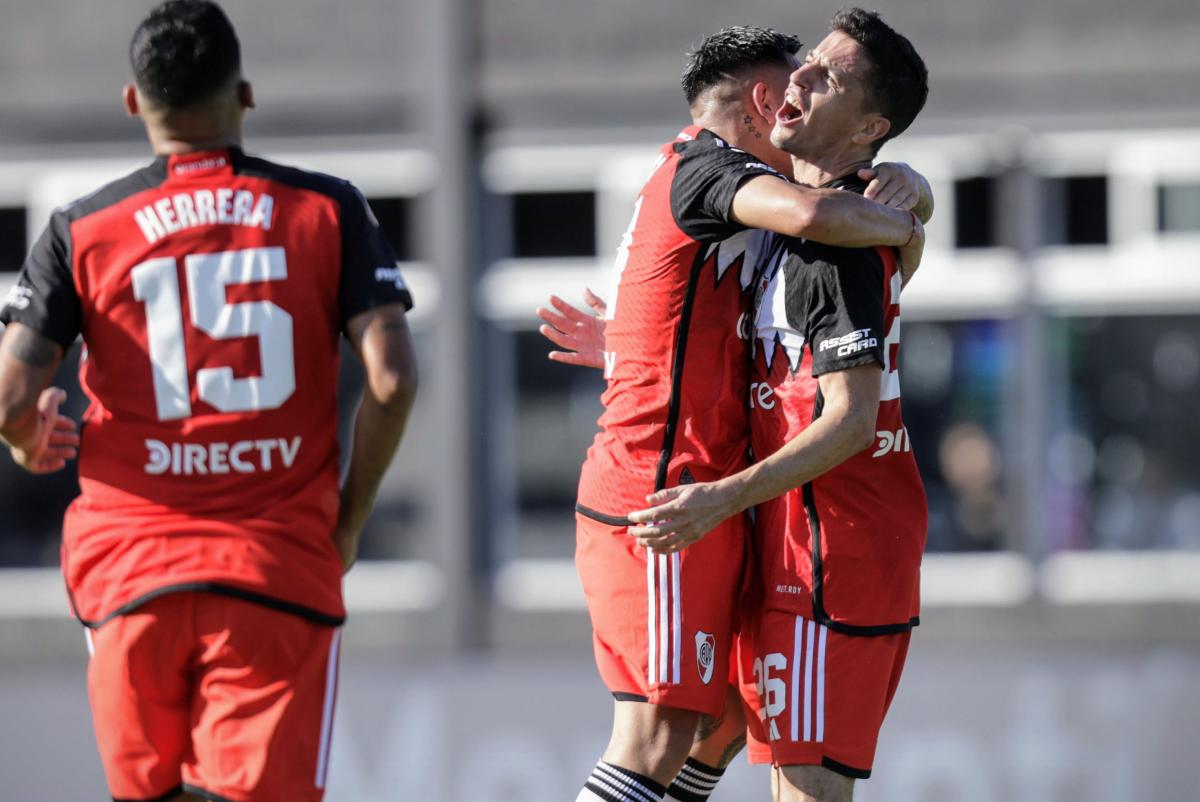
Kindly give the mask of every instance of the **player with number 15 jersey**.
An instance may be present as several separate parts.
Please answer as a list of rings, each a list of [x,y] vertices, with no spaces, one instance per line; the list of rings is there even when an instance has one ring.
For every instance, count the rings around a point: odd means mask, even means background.
[[[152,164],[56,212],[25,266],[3,320],[27,324],[67,348],[82,333],[86,346],[80,381],[91,402],[84,421],[79,463],[80,495],[70,507],[64,523],[63,568],[76,613],[84,623],[96,624],[171,588],[204,589],[263,600],[325,623],[341,622],[341,563],[330,537],[338,512],[336,388],[339,368],[339,334],[348,318],[377,305],[412,301],[362,195],[344,181],[275,165],[232,148],[158,157]]]

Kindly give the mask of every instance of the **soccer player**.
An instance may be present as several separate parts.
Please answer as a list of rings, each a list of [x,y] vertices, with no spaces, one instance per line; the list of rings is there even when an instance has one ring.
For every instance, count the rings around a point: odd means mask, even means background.
[[[636,541],[664,557],[701,545],[728,519],[755,505],[757,572],[762,598],[756,621],[741,631],[742,682],[751,686],[750,759],[775,765],[776,799],[788,802],[850,802],[854,779],[869,777],[880,726],[896,690],[919,609],[919,570],[927,523],[925,495],[901,416],[899,374],[901,270],[890,248],[852,249],[783,237],[759,282],[756,301],[754,375],[750,390],[752,442],[757,464],[712,482],[664,489],[652,496],[653,508],[628,514]],[[835,16],[830,32],[792,75],[770,139],[794,157],[797,181],[863,191],[856,171],[871,162],[882,143],[904,132],[922,108],[928,92],[926,67],[910,42],[870,12],[852,8]]]
[[[81,493],[65,515],[62,561],[70,602],[89,639],[88,688],[100,756],[114,800],[320,801],[326,780],[343,606],[341,578],[355,559],[359,535],[402,433],[416,387],[416,368],[405,315],[412,302],[390,250],[360,193],[346,181],[282,166],[242,153],[240,126],[254,95],[241,73],[238,38],[221,8],[207,0],[171,0],[152,9],[135,31],[129,51],[135,81],[123,90],[126,109],[143,120],[155,161],[54,212],[0,314],[0,434],[17,462],[34,473],[59,470],[77,453]],[[345,335],[366,366],[366,388],[358,409],[346,476],[339,489],[336,393],[340,336]],[[80,381],[90,401],[81,441],[72,422],[57,411],[65,392],[48,386],[64,352],[80,334],[85,344]]]
[[[619,249],[606,314],[604,415],[582,471],[577,508],[577,564],[593,626],[597,666],[615,701],[612,739],[577,799],[646,802],[661,799],[690,752],[701,716],[718,717],[725,706],[734,619],[743,578],[746,523],[740,515],[728,519],[687,552],[657,555],[628,537],[628,514],[656,490],[731,476],[746,466],[748,425],[745,398],[750,363],[745,325],[760,258],[770,237],[763,229],[845,245],[912,245],[924,236],[918,217],[841,191],[801,188],[781,176],[792,164],[763,136],[774,121],[799,44],[794,38],[765,29],[738,27],[710,36],[694,53],[682,81],[694,122],[664,147],[634,207],[633,218]],[[710,787],[720,767],[691,764],[686,783],[671,793],[677,799]]]

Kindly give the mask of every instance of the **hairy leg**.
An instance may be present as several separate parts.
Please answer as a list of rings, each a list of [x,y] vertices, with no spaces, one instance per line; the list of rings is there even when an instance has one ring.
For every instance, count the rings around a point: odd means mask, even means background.
[[[821,766],[803,765],[805,766],[782,766],[777,771],[778,779],[775,794],[775,802],[851,802],[853,793],[853,779],[846,777]],[[773,787],[777,778],[773,776]]]
[[[670,784],[683,765],[692,746],[700,713],[640,702],[618,701],[614,707],[614,723],[612,736],[602,758],[606,762],[652,778],[665,786]]]
[[[736,687],[730,685],[727,691],[724,710],[717,716],[701,715],[696,730],[695,738],[689,756],[707,765],[725,769],[746,744],[746,724],[741,699]]]

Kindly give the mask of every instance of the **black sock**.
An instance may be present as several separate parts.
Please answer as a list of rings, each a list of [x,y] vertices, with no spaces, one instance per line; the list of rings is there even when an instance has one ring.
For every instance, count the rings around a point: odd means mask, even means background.
[[[666,788],[651,778],[600,760],[593,770],[575,802],[662,802]]]
[[[667,799],[676,802],[706,802],[726,769],[713,767],[689,757],[667,791]]]

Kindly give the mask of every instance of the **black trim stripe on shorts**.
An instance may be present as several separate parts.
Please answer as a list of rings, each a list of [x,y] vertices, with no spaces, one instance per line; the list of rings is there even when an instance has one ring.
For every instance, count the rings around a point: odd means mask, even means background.
[[[168,802],[184,792],[184,787],[181,785],[177,785],[164,793],[151,798],[138,799],[111,797],[114,802]]]
[[[848,624],[833,620],[826,612],[823,597],[824,585],[821,549],[821,523],[815,502],[813,481],[809,481],[802,486],[802,497],[808,517],[812,539],[812,595],[813,619],[830,630],[842,634],[852,636],[879,636],[904,633],[919,625],[919,616],[915,616],[906,622],[880,625],[862,626]],[[814,403],[813,418],[814,422],[819,418],[823,409],[824,398],[822,393],[818,390]]]
[[[228,798],[195,786],[186,783],[182,785],[182,790],[187,793],[200,797],[211,802],[235,802]]]
[[[861,769],[853,767],[837,762],[826,756],[823,756],[821,765],[825,768],[844,776],[855,779],[869,779],[871,775],[871,769]]]
[[[237,587],[215,582],[193,582],[164,586],[149,592],[123,605],[97,621],[87,620],[81,616],[72,594],[68,588],[68,600],[75,616],[84,627],[96,629],[116,617],[127,614],[158,597],[172,593],[183,592],[201,592],[227,596],[300,617],[320,625],[338,627],[345,623],[345,617],[327,614],[308,607]]]

